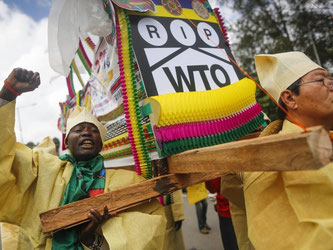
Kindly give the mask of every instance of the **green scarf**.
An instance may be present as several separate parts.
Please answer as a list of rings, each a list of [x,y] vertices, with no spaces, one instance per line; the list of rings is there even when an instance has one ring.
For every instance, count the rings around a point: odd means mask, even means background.
[[[69,183],[67,184],[63,199],[60,206],[89,197],[89,190],[96,189],[104,189],[105,183],[105,178],[94,178],[96,175],[104,169],[103,158],[101,155],[98,155],[94,158],[88,161],[76,161],[71,155],[65,154],[67,155],[60,156],[59,158],[64,161],[68,161],[72,163],[74,167]],[[83,250],[82,244],[79,240],[79,230],[78,226],[69,229],[65,229],[54,233],[53,237],[52,246],[52,250],[60,250],[64,249],[73,250]]]

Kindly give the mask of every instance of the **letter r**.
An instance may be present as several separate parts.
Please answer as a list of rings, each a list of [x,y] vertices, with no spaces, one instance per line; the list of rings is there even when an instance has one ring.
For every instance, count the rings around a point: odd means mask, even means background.
[[[160,38],[160,36],[157,31],[157,27],[153,25],[146,25],[147,30],[149,34],[150,38],[153,38],[153,34],[156,34],[156,37],[159,38]]]

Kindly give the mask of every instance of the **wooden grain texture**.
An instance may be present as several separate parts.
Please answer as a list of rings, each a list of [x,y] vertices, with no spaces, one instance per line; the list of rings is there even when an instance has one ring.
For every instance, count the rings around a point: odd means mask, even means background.
[[[306,134],[301,132],[290,134],[275,135],[259,138],[239,141],[216,146],[189,151],[181,154],[172,156],[168,158],[170,174],[161,176],[148,180],[111,192],[72,203],[40,214],[43,232],[47,233],[74,226],[88,221],[87,214],[92,207],[102,212],[105,205],[107,205],[110,213],[116,211],[118,212],[145,202],[149,202],[150,199],[176,191],[176,190],[219,177],[228,172],[251,171],[277,171],[294,170],[317,169],[331,161],[332,153],[332,145],[328,133],[321,127],[311,128]]]
[[[328,133],[321,127],[309,128],[308,132],[301,132],[286,134],[280,134],[228,143],[216,146],[208,147],[189,151],[168,157],[169,173],[215,172],[215,171],[226,172],[264,171],[277,171],[296,170],[317,169],[325,165],[331,161],[332,153],[332,144]]]
[[[64,228],[68,228],[88,221],[87,215],[90,209],[94,208],[101,212],[102,212],[105,205],[108,207],[110,213],[122,211],[128,208],[142,203],[143,202],[149,202],[150,199],[163,195],[171,193],[179,189],[222,176],[222,173],[217,172],[211,173],[176,174],[166,175],[148,180],[114,191],[72,203],[48,211],[40,214],[43,232],[46,233],[53,232]]]

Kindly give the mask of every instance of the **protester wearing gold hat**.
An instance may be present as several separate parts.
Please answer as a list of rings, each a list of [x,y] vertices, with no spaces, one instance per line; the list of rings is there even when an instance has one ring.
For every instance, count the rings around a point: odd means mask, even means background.
[[[274,172],[262,172],[242,173],[240,176],[242,180],[247,220],[248,236],[255,249],[333,249],[333,162],[319,170]],[[279,110],[281,120],[272,123],[262,132],[261,136],[277,133],[288,133],[303,130],[295,123],[295,119],[305,127],[309,127],[317,125],[322,125],[329,131],[333,129],[333,79],[327,71],[312,61],[304,54],[300,52],[287,52],[287,53],[260,55],[255,56],[256,68],[261,85],[278,101],[285,107],[289,114],[288,116]]]
[[[110,218],[107,213],[107,206],[102,214],[95,210],[91,210],[87,216],[92,220],[83,226],[55,233],[52,237],[42,233],[39,217],[40,213],[74,201],[101,193],[112,191],[143,180],[132,171],[104,169],[103,158],[99,153],[101,149],[106,131],[104,127],[87,109],[78,107],[71,113],[67,124],[66,143],[69,149],[70,153],[59,158],[38,147],[33,150],[16,141],[14,130],[15,114],[15,99],[22,93],[35,90],[40,84],[39,74],[21,69],[14,69],[6,80],[4,85],[0,92],[0,187],[1,191],[0,200],[0,222],[12,223],[19,226],[19,238],[17,244],[17,249],[85,249],[93,249],[159,249],[163,247],[166,223],[163,207],[155,200]]]

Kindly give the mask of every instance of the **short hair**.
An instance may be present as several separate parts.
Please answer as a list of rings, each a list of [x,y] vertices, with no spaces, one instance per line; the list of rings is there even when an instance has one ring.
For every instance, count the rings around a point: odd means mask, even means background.
[[[289,90],[296,94],[297,95],[299,95],[300,89],[299,89],[301,81],[301,78],[299,78],[286,89]],[[277,115],[280,120],[284,120],[286,118],[286,114],[278,105],[277,108]],[[287,106],[285,104],[282,100],[283,99],[279,98],[278,103],[286,110],[287,110]]]

